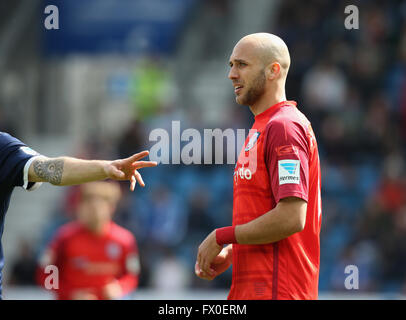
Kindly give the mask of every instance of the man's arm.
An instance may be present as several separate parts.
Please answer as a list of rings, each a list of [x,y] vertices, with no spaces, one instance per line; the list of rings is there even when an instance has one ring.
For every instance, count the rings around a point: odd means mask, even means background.
[[[307,202],[302,199],[295,197],[289,197],[281,200],[274,209],[259,217],[245,224],[236,226],[235,231],[235,235],[236,239],[239,244],[265,244],[279,241],[303,230],[305,226],[307,206]]]
[[[266,244],[279,241],[303,230],[305,225],[307,206],[307,202],[302,199],[294,197],[287,197],[279,201],[276,207],[263,215],[245,224],[239,225],[235,227],[235,239],[238,244]],[[203,273],[211,277],[216,276],[216,271],[212,268],[211,264],[217,256],[222,251],[222,246],[218,244],[218,240],[216,236],[216,229],[206,237],[206,238],[199,247],[197,258],[197,263]]]
[[[119,299],[126,296],[136,289],[138,285],[140,270],[140,264],[138,246],[135,238],[131,235],[131,241],[124,246],[124,256],[122,261],[123,273],[117,278],[111,282],[105,285],[102,290],[102,297],[109,300],[114,299]]]
[[[93,181],[102,180],[109,178],[115,180],[131,180],[131,185],[130,187],[133,191],[137,180],[141,186],[145,186],[141,176],[137,169],[156,166],[158,164],[153,161],[137,161],[148,155],[149,151],[143,151],[128,158],[111,161],[103,160],[85,160],[69,157],[48,158],[41,156],[37,157],[30,165],[28,173],[28,180],[31,182],[48,182],[54,185],[62,186],[80,184]]]

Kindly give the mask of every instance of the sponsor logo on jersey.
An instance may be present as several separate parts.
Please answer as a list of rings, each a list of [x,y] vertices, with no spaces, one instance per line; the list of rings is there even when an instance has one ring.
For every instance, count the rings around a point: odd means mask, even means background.
[[[234,179],[236,183],[239,177],[239,179],[251,180],[252,178],[252,173],[250,169],[249,168],[245,168],[243,164],[239,169],[234,171]]]
[[[288,160],[279,160],[278,162],[279,184],[279,185],[288,184],[300,184],[300,161],[298,160],[290,160],[286,159]]]

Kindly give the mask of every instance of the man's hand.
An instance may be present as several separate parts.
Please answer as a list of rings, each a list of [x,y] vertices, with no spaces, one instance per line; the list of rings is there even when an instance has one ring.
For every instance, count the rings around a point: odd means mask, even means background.
[[[79,290],[75,290],[71,295],[71,300],[98,300],[97,295],[90,291],[91,290],[81,289],[77,289]]]
[[[203,274],[215,278],[216,274],[215,270],[211,266],[211,264],[221,251],[222,247],[217,244],[216,237],[216,231],[212,231],[200,245],[198,250],[197,259],[197,266],[200,267],[199,273],[203,272]]]
[[[117,299],[121,298],[122,294],[122,289],[118,281],[114,281],[110,283],[109,283],[105,286],[104,287],[102,292],[103,296],[104,299],[109,300]]]
[[[211,276],[203,271],[201,269],[198,263],[199,262],[196,262],[195,267],[195,274],[200,278],[207,280],[212,280],[217,276],[221,274],[229,268],[232,263],[232,245],[229,245],[221,250],[220,254],[216,256],[210,266],[214,271],[214,275],[212,276]]]
[[[136,170],[138,169],[148,167],[153,167],[157,165],[157,162],[153,161],[137,161],[145,157],[150,153],[147,151],[143,151],[125,159],[121,159],[109,162],[108,161],[105,167],[105,172],[108,178],[115,180],[131,180],[130,190],[133,192],[137,181],[143,187],[145,186],[141,174]]]

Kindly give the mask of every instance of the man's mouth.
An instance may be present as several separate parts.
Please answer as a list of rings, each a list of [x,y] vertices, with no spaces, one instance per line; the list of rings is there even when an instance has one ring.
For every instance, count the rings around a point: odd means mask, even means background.
[[[235,88],[234,92],[235,90],[235,93],[238,93],[242,90],[243,86],[241,85],[237,85],[233,88]]]

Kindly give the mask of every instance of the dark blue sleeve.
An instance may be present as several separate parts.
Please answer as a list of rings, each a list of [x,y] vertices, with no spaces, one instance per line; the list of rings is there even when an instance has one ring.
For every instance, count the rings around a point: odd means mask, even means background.
[[[18,186],[24,186],[24,168],[28,161],[35,156],[38,156],[39,154],[25,145],[24,143],[8,134],[0,131],[0,185],[5,186],[13,187]],[[28,190],[32,184],[31,184],[25,186]]]

